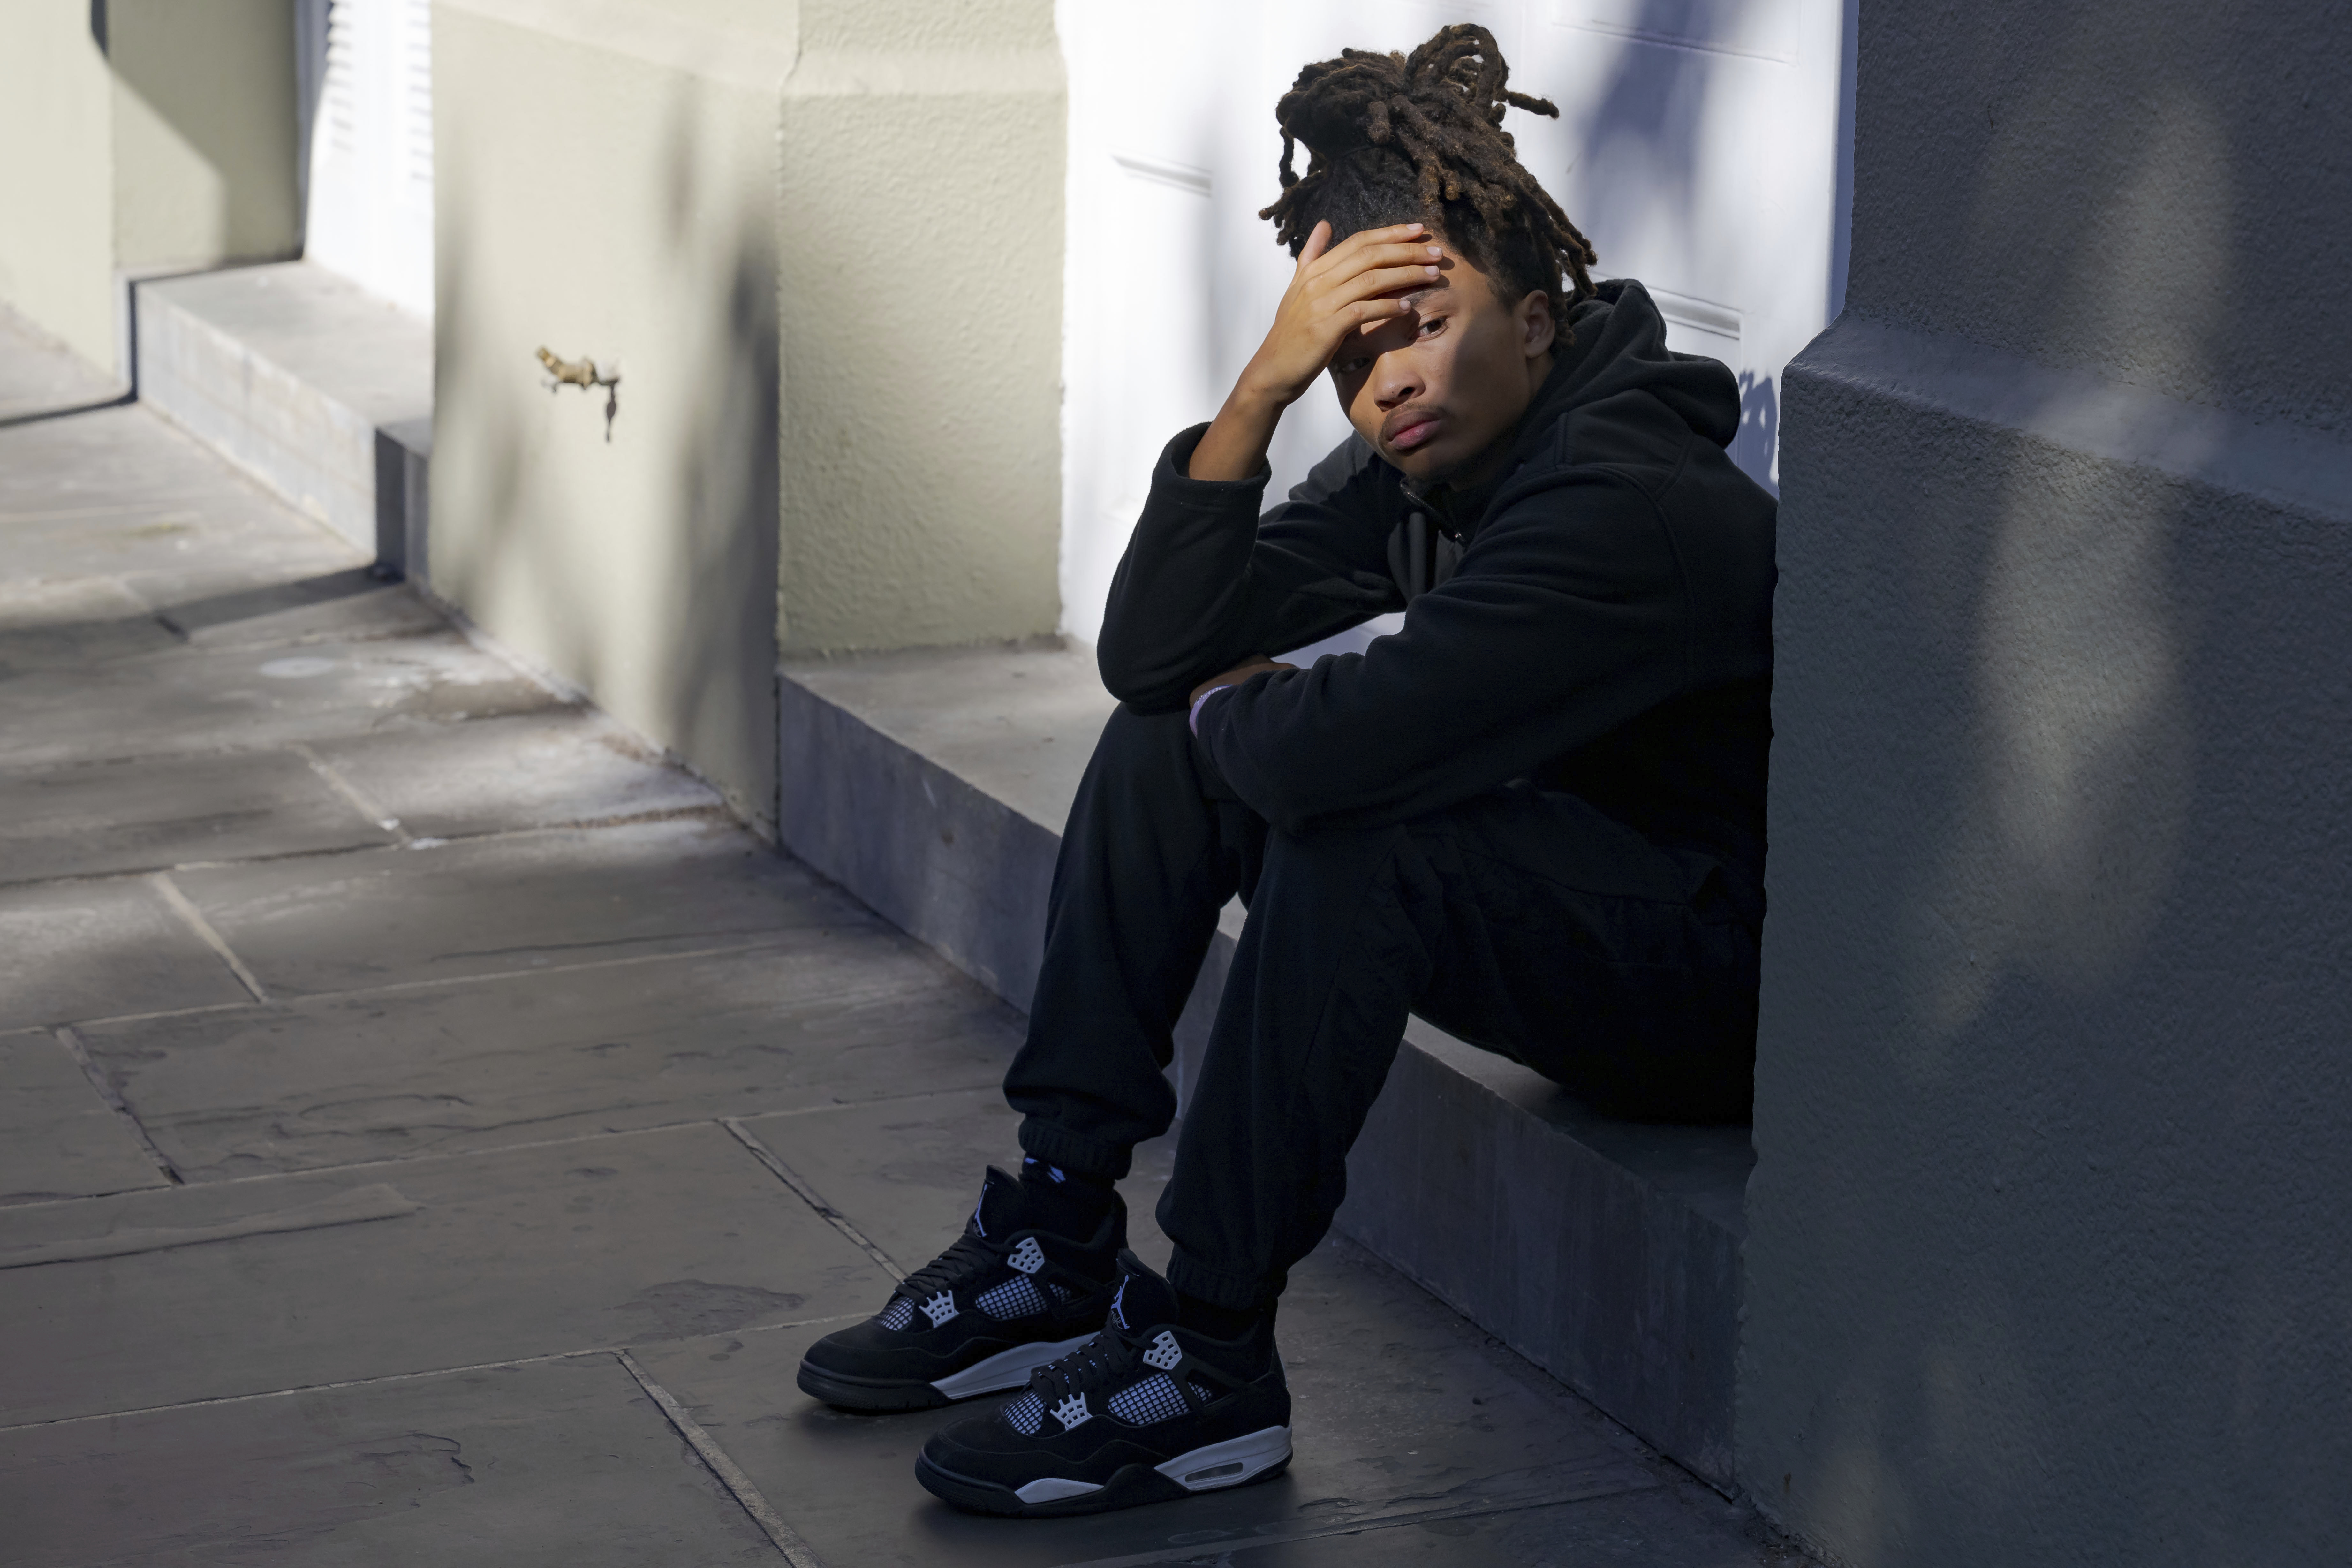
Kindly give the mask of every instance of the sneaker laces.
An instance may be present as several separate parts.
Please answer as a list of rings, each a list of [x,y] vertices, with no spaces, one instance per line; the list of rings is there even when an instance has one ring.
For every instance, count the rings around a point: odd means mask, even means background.
[[[895,1293],[918,1303],[962,1284],[1002,1261],[996,1249],[981,1237],[967,1231],[937,1258],[900,1282]]]
[[[1108,1324],[1077,1350],[1032,1372],[1029,1387],[1050,1407],[1075,1394],[1091,1392],[1119,1383],[1139,1364],[1139,1345]]]

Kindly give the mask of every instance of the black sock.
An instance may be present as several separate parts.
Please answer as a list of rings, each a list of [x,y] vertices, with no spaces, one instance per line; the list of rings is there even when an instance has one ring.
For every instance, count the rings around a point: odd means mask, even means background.
[[[1211,1340],[1228,1342],[1242,1340],[1271,1315],[1266,1309],[1234,1309],[1212,1303],[1179,1290],[1177,1294],[1178,1320],[1181,1326]]]
[[[1033,1224],[1054,1234],[1081,1243],[1091,1240],[1116,1203],[1113,1179],[1074,1173],[1028,1155],[1023,1161],[1020,1173],[1024,1216]]]

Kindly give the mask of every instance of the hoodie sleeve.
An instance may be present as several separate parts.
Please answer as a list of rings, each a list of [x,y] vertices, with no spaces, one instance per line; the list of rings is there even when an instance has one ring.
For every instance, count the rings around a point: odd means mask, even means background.
[[[1394,486],[1363,441],[1352,437],[1322,460],[1286,502],[1257,515],[1265,480],[1214,481],[1192,479],[1185,470],[1206,425],[1180,433],[1161,453],[1142,512],[1112,584],[1097,652],[1098,668],[1110,693],[1141,712],[1182,709],[1192,686],[1255,655],[1276,654],[1310,643],[1402,605],[1385,564]]]
[[[1310,669],[1269,672],[1235,689],[1200,714],[1199,739],[1241,799],[1286,832],[1325,823],[1363,825],[1399,821],[1448,805],[1534,772],[1541,763],[1596,739],[1682,690],[1687,667],[1685,595],[1675,552],[1656,507],[1637,487],[1591,469],[1558,471],[1551,484],[1515,498],[1484,523],[1454,577],[1412,600],[1400,633],[1376,639],[1364,654],[1324,657]]]

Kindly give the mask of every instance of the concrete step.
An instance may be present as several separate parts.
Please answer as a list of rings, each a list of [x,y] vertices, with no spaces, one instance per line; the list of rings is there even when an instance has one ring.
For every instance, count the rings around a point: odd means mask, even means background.
[[[387,574],[423,579],[433,395],[432,324],[309,262],[288,262],[131,282],[133,357],[136,395],[273,490],[362,550],[372,551]]]
[[[1414,1020],[1354,1153],[1339,1227],[1699,1475],[1728,1490],[1745,1184],[1753,1158],[1747,1130],[1641,1126],[1601,1119],[1539,1076]],[[1077,783],[1112,702],[1086,653],[1045,647],[901,653],[786,664],[780,678],[780,837],[796,855],[1024,1009],[1034,988],[1053,864]],[[1178,1032],[1174,1080],[1183,1101],[1243,916],[1231,907]]]

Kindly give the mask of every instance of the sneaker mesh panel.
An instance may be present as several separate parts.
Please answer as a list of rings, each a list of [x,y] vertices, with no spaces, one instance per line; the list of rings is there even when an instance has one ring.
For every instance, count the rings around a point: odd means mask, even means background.
[[[916,1312],[914,1303],[903,1297],[894,1297],[877,1318],[883,1327],[893,1331],[903,1331],[912,1325]]]
[[[1114,1394],[1108,1403],[1108,1409],[1112,1415],[1132,1426],[1150,1425],[1186,1415],[1190,1407],[1175,1384],[1164,1373],[1157,1373]]]
[[[1046,1288],[1056,1300],[1066,1306],[1079,1300],[1080,1292],[1059,1283],[1049,1283]]]
[[[1204,1405],[1213,1401],[1218,1397],[1217,1392],[1203,1382],[1194,1379],[1190,1385],[1193,1393]]]
[[[1001,1413],[1003,1419],[1017,1432],[1024,1436],[1035,1436],[1041,1427],[1045,1407],[1041,1398],[1033,1391],[1009,1403]]]
[[[979,1296],[974,1303],[988,1316],[1001,1321],[1018,1319],[1042,1314],[1048,1310],[1046,1303],[1027,1276],[1017,1276]]]

